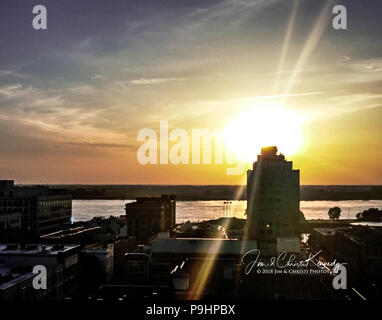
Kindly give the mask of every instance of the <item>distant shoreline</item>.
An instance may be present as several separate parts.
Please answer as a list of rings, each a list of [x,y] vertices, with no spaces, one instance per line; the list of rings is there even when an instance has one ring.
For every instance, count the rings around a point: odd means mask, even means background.
[[[246,186],[236,185],[83,185],[85,184],[59,185],[46,185],[54,189],[66,189],[72,194],[73,200],[133,200],[138,197],[151,196],[158,196],[162,194],[175,194],[177,199],[185,201],[212,200],[220,200],[224,201],[239,200],[246,200]],[[382,200],[382,185],[302,185],[300,188],[300,200],[305,201],[318,201],[316,200],[331,201],[362,200]]]

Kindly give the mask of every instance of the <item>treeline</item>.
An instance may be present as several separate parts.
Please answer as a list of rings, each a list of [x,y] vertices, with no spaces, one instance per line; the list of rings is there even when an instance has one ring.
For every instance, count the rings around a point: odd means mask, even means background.
[[[175,194],[178,200],[246,200],[246,187],[237,185],[140,185],[50,185],[51,188],[67,189],[72,195],[73,199],[132,199],[143,196],[157,196],[163,194]],[[300,187],[300,199],[309,201],[318,200],[382,200],[382,186],[347,186],[321,186],[305,185]]]

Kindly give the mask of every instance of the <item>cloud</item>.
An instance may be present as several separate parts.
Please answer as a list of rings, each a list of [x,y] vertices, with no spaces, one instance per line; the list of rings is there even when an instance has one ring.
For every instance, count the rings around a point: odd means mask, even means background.
[[[147,85],[158,84],[175,81],[182,81],[188,79],[186,78],[142,78],[140,79],[132,80],[129,82],[138,85]]]
[[[19,90],[22,89],[22,85],[18,84],[14,84],[16,85],[11,85],[3,87],[0,88],[0,95],[7,99],[10,99],[25,94],[25,90]]]
[[[0,70],[0,77],[7,77],[12,76],[18,78],[26,78],[29,76],[20,73],[9,70]]]
[[[104,76],[97,74],[99,75],[95,75],[90,78],[92,80],[97,80],[105,78],[104,77]]]
[[[304,93],[296,93],[282,94],[263,96],[249,97],[245,97],[237,99],[239,101],[253,101],[257,100],[274,99],[284,98],[289,97],[294,97],[309,96],[321,94],[324,92],[306,92]]]
[[[382,79],[382,57],[373,57],[375,58],[367,59],[361,59],[349,61],[345,64],[345,68],[346,67],[353,71],[361,73],[379,73],[379,77],[381,77]],[[374,74],[372,77],[375,78]]]
[[[124,149],[135,150],[138,148],[135,146],[133,146],[129,144],[113,143],[100,143],[80,142],[69,142],[68,145],[80,146],[84,147],[85,146],[94,148],[111,149]]]
[[[70,88],[69,89],[70,92],[82,95],[90,95],[98,92],[97,91],[93,86],[85,83],[80,83]]]
[[[282,43],[288,23],[292,0],[235,0],[140,2],[116,1],[106,12],[99,1],[83,0],[81,4],[74,1],[65,2],[66,21],[55,21],[63,28],[54,28],[40,41],[41,35],[34,32],[21,38],[13,36],[5,27],[0,32],[8,44],[0,54],[0,119],[10,130],[1,129],[2,148],[19,148],[20,159],[26,159],[34,144],[42,140],[35,153],[49,149],[50,155],[54,157],[56,145],[68,152],[62,152],[62,162],[73,164],[76,160],[71,151],[82,150],[81,156],[101,154],[134,154],[128,149],[136,143],[136,132],[146,126],[157,129],[160,120],[169,120],[170,126],[179,128],[219,127],[242,110],[257,104],[257,100],[288,98],[286,106],[306,112],[316,112],[327,117],[352,110],[368,108],[380,103],[380,87],[382,79],[382,57],[372,57],[368,23],[362,25],[363,35],[353,27],[351,33],[332,33],[318,44],[319,37],[314,38],[303,62],[289,94],[274,89],[275,77],[279,76],[281,88],[287,85],[289,76],[296,71],[296,63],[323,2],[301,1],[290,45],[282,69],[278,69]],[[59,1],[51,5],[51,12],[62,12],[63,4]],[[88,9],[86,17],[79,18],[78,6]],[[12,136],[12,132],[17,132],[17,140]]]
[[[65,99],[54,90],[46,90],[46,91],[35,88],[31,86],[24,86],[20,84],[11,84],[6,86],[0,87],[0,110],[4,113],[8,113],[17,116],[26,115],[31,112],[36,113],[45,112],[49,109],[65,105]]]

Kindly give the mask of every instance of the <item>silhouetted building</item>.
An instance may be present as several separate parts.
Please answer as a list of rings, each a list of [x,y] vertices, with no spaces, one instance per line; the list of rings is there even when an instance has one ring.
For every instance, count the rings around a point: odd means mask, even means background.
[[[55,189],[54,190],[44,186],[35,186],[31,187],[21,186],[14,186],[14,181],[0,181],[0,220],[6,229],[21,229],[24,235],[32,234],[39,235],[51,232],[71,222],[72,208],[71,196],[65,190]],[[21,220],[21,226],[18,222],[19,217]]]
[[[54,245],[42,244],[0,244],[0,300],[8,300],[19,299],[17,300],[61,299],[72,296],[78,288],[78,259],[79,245],[62,245],[58,244]],[[33,278],[37,275],[32,273],[33,267],[37,265],[41,265],[45,267],[47,271],[47,290],[37,290],[32,287]]]
[[[176,208],[175,195],[163,195],[160,197],[138,197],[136,202],[126,204],[125,208],[127,221],[127,229],[128,236],[135,236],[138,241],[145,241],[158,232],[165,232],[167,231],[172,232],[175,227]]]
[[[240,285],[240,280],[242,265],[234,258],[190,258],[183,261],[172,270],[171,273],[172,282],[175,293],[176,299],[182,300],[189,299],[193,300],[203,299],[234,298],[238,296]],[[200,267],[204,266],[209,269],[209,274],[202,278]]]
[[[150,253],[151,263],[150,268],[151,281],[156,284],[163,284],[168,283],[170,273],[176,266],[186,259],[229,259],[239,264],[243,255],[249,251],[257,249],[257,242],[254,240],[242,241],[238,240],[211,238],[169,238],[159,237],[151,243]],[[198,271],[208,270],[208,266],[204,265],[200,265]]]
[[[42,299],[43,290],[33,290],[33,280],[36,275],[32,271],[32,267],[28,266],[16,266],[16,267],[0,262],[0,300],[38,300]]]
[[[149,265],[149,254],[144,252],[134,252],[130,253],[125,253],[125,277],[124,279],[125,283],[135,285],[148,285],[150,280],[149,275],[150,270]]]
[[[102,244],[104,243],[96,243],[94,244],[88,245],[83,249],[81,251],[81,255],[89,256],[93,257],[97,259],[96,263],[102,272],[103,276],[103,280],[108,282],[112,280],[114,268],[114,244],[112,243]]]
[[[300,233],[299,226],[300,222],[299,195],[299,170],[293,170],[292,161],[286,161],[282,154],[277,154],[277,147],[267,147],[261,149],[261,154],[253,165],[253,170],[248,170],[247,175],[247,237],[258,241],[259,248],[263,254],[275,254],[288,248],[292,251],[299,250],[299,239]]]
[[[312,248],[318,251],[322,250],[324,254],[330,257],[333,256],[334,252],[334,246],[335,240],[336,228],[314,228],[312,232],[309,237],[309,243]]]
[[[135,285],[111,285],[109,284],[100,286],[97,291],[93,294],[89,296],[89,300],[102,301],[146,301],[153,300],[166,301],[174,299],[173,293],[173,289],[168,286]]]
[[[137,249],[136,239],[133,237],[125,239],[119,239],[114,241],[114,260],[113,281],[118,283],[122,283],[125,277],[125,255]]]
[[[0,232],[5,232],[8,230],[21,230],[21,218],[22,216],[20,212],[12,212],[8,213],[4,213],[0,214]]]
[[[101,227],[101,232],[106,233],[110,233],[113,235],[120,237],[127,237],[127,231],[126,216],[124,215],[118,216],[120,217],[111,216],[107,218],[103,217],[95,217],[91,220],[89,221],[89,225],[92,226],[97,226]]]
[[[382,265],[382,231],[380,228],[365,226],[354,226],[347,228],[336,228],[334,249],[337,257],[347,263],[347,267],[351,276],[355,277],[366,282],[373,282],[382,285],[382,277],[381,273]],[[378,294],[382,295],[382,291]]]
[[[14,193],[14,181],[12,180],[0,180],[0,197],[13,197]]]

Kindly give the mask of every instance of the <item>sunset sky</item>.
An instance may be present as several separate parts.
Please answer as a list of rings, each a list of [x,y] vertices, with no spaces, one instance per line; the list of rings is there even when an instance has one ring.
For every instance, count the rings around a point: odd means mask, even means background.
[[[226,165],[140,165],[137,160],[137,151],[142,142],[137,142],[137,133],[144,128],[150,128],[159,133],[159,121],[168,121],[170,129],[181,128],[190,133],[193,128],[227,131],[238,157],[248,161],[248,155],[255,157],[261,145],[275,142],[300,171],[301,184],[382,184],[382,4],[381,0],[347,1],[301,0],[143,0],[137,1],[115,0],[55,0],[43,1],[1,0],[0,9],[0,179],[13,179],[18,183],[170,184],[245,184],[245,175],[226,175]],[[345,4],[348,14],[348,30],[333,30],[331,9],[336,4]],[[32,9],[35,4],[44,4],[48,12],[48,29],[37,31],[32,28]]]

